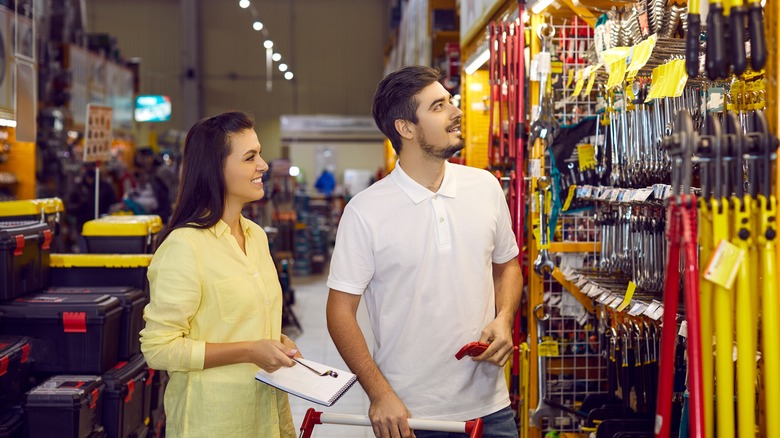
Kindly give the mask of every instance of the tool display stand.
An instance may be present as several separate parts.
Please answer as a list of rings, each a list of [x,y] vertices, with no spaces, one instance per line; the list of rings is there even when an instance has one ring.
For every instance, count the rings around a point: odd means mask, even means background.
[[[0,270],[2,274],[0,278],[0,300],[9,300],[29,292],[43,288],[48,287],[49,281],[50,248],[52,237],[51,231],[47,223],[29,222],[0,223]]]
[[[0,412],[1,412],[14,405],[21,403],[24,392],[28,389],[26,386],[30,371],[30,346],[29,339],[21,336],[0,336]]]
[[[23,408],[27,416],[28,429],[30,438],[51,438],[55,430],[58,438],[81,438],[93,436],[97,432],[99,437],[102,429],[101,417],[103,404],[102,399],[105,387],[102,377],[98,376],[76,375],[54,376],[27,393]]]
[[[16,407],[0,412],[0,438],[25,438],[27,435],[25,430],[24,413],[20,407]]]
[[[120,438],[134,436],[139,429],[146,429],[152,394],[152,387],[148,368],[143,356],[139,354],[129,362],[120,362],[102,376],[106,386],[103,401],[102,422],[108,436]]]
[[[50,259],[51,269],[51,285],[55,287],[115,287],[126,286],[148,291],[147,270],[152,258],[152,254],[52,254]]]
[[[101,374],[116,364],[118,351],[121,314],[122,310],[118,298],[107,295],[84,296],[60,294],[49,294],[40,292],[26,295],[0,306],[3,317],[0,321],[0,332],[10,335],[28,336],[33,339],[33,372],[45,374],[70,373],[88,373]]]
[[[118,354],[118,360],[129,360],[141,352],[139,333],[144,328],[143,315],[143,310],[148,301],[146,294],[142,290],[132,287],[106,287],[78,288],[61,287],[57,288],[49,288],[43,292],[49,294],[58,295],[95,296],[108,295],[118,298],[122,310],[119,335]]]
[[[85,222],[81,233],[85,240],[88,253],[110,254],[114,253],[125,254],[152,254],[156,247],[157,237],[162,228],[162,222],[160,217],[155,215],[139,215],[135,216],[124,215],[108,216]]]

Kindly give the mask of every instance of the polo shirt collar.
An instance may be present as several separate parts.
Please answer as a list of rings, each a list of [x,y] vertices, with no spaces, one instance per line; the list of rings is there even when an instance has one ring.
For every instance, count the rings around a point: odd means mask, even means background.
[[[447,197],[455,198],[457,185],[451,166],[454,165],[445,161],[445,173],[440,187],[438,191],[434,193],[414,180],[407,174],[403,170],[400,165],[400,161],[397,161],[394,169],[390,175],[393,180],[399,187],[416,205],[436,194]]]

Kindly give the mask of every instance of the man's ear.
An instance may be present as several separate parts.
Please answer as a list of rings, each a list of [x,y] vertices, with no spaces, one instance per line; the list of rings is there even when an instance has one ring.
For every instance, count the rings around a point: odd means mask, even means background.
[[[411,128],[410,124],[411,122],[407,120],[401,119],[395,119],[395,128],[398,132],[401,137],[407,140],[411,140],[414,136],[414,132]]]

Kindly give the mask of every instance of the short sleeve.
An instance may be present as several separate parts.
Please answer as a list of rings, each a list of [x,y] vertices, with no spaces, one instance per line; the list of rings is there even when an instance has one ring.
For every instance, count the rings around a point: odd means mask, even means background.
[[[330,265],[330,270],[327,284],[329,288],[348,293],[359,295],[363,293],[373,277],[375,269],[370,232],[364,221],[360,217],[356,209],[347,204],[338,227],[335,246]]]
[[[496,264],[500,264],[508,262],[519,254],[519,250],[514,232],[513,233],[509,208],[500,185],[496,184],[495,189],[497,196],[497,208],[496,237],[495,246],[492,255],[492,262]]]
[[[202,288],[196,248],[187,238],[185,229],[173,231],[157,250],[150,265],[148,273],[151,300],[144,310],[145,327],[141,332],[141,349],[149,366],[155,369],[171,371],[186,371],[203,369],[205,357],[205,341],[197,341],[187,337],[190,332],[192,319],[200,307]]]

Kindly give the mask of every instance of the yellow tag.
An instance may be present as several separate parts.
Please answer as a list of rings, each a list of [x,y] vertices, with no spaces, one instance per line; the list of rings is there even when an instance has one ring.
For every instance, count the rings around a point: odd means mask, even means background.
[[[573,185],[569,186],[568,194],[565,202],[562,208],[562,211],[567,211],[570,207],[572,201],[576,192],[577,187],[576,185]]]
[[[626,63],[624,58],[616,61],[610,64],[610,70],[607,85],[608,88],[613,88],[617,86],[621,85],[625,77],[626,69]]]
[[[538,226],[533,228],[533,234],[534,238],[537,243],[537,246],[541,245],[541,239],[540,226],[539,228]]]
[[[632,281],[630,281],[622,302],[617,308],[617,311],[621,312],[627,308],[630,304],[634,293],[636,288],[636,284]]]
[[[590,169],[594,168],[598,163],[595,157],[595,150],[594,145],[590,144],[581,144],[577,146],[578,152],[579,169],[581,172]]]
[[[682,95],[688,80],[688,76],[686,72],[685,65],[685,60],[681,59],[679,60],[671,61],[674,77],[671,86],[674,87],[674,91],[672,93],[672,97],[679,97]]]
[[[648,61],[654,48],[657,36],[654,34],[644,41],[634,46],[633,54],[631,62],[627,69],[629,73],[633,72],[634,74],[640,70]]]
[[[538,356],[543,357],[555,357],[559,356],[559,349],[558,342],[553,340],[548,341],[544,341],[538,344]]]
[[[577,78],[574,91],[573,92],[572,97],[577,97],[580,93],[582,90],[584,83],[583,70],[578,70],[576,74]]]
[[[587,85],[585,91],[585,96],[589,96],[591,92],[595,81],[596,75],[596,69],[593,69],[590,74]]]
[[[563,72],[563,62],[559,61],[555,61],[551,62],[551,73],[554,74],[562,74]]]
[[[576,72],[574,69],[570,68],[567,75],[568,76],[567,81],[565,88],[568,89],[571,85],[573,82]]]
[[[715,284],[727,289],[731,288],[735,279],[744,255],[744,251],[740,248],[726,240],[722,239],[718,245],[705,271],[704,278]]]

